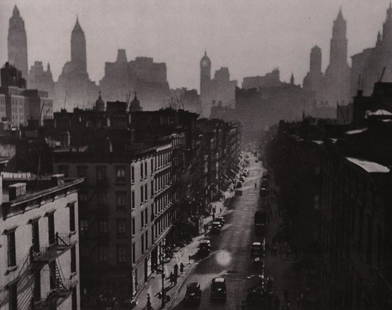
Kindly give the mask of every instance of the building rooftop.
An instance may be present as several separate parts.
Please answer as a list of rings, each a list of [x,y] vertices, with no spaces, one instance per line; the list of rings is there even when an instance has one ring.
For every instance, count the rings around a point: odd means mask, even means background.
[[[390,171],[391,170],[387,167],[378,163],[361,159],[354,158],[350,157],[346,157],[347,160],[356,165],[364,170],[369,173],[389,173]]]

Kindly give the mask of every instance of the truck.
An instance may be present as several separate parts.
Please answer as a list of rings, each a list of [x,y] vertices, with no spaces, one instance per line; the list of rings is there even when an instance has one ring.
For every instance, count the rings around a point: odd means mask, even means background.
[[[259,211],[256,211],[254,219],[255,224],[255,228],[256,234],[260,235],[265,234],[266,216],[266,212],[262,210],[257,210]]]

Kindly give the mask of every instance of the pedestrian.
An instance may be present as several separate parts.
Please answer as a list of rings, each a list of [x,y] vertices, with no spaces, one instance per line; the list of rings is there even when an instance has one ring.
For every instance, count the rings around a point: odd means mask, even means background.
[[[180,273],[183,273],[184,269],[184,265],[181,261],[180,266]]]
[[[174,283],[174,276],[172,271],[169,276],[169,280],[171,285],[175,284]]]
[[[150,298],[150,294],[148,292],[147,297],[147,305],[146,306],[147,310],[152,310],[152,307]]]

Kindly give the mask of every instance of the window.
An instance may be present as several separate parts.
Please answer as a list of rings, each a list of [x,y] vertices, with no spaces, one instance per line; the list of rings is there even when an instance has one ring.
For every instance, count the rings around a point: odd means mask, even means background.
[[[103,246],[98,246],[98,261],[101,262],[106,262],[108,257],[107,256],[107,249]]]
[[[88,229],[88,220],[84,219],[82,220],[80,220],[80,231],[83,235],[83,233],[87,233]]]
[[[135,217],[132,217],[132,228],[131,226],[132,235],[136,234],[135,233],[136,226],[135,228],[136,225],[135,222]]]
[[[148,222],[148,209],[146,208],[144,212],[145,213],[144,218],[145,216],[145,223],[147,226]]]
[[[125,180],[125,170],[126,170],[124,166],[119,166],[117,167],[116,168],[116,181],[119,182],[124,182]]]
[[[39,223],[38,219],[31,222],[32,228],[32,245],[33,251],[37,253],[38,252],[40,251],[40,247],[39,230]]]
[[[141,215],[141,230],[143,228],[144,224],[144,213],[142,210]]]
[[[15,230],[13,230],[7,232],[7,239],[8,257],[8,265],[9,267],[16,266],[16,253],[15,234]]]
[[[133,190],[131,193],[131,208],[134,209],[135,207],[135,193]]]
[[[151,197],[155,196],[154,195],[154,183],[152,179],[150,187],[151,189]]]
[[[141,252],[143,255],[144,251],[144,234],[142,234],[141,237]]]
[[[117,208],[125,208],[126,204],[126,192],[117,192],[116,195],[116,204]]]
[[[148,231],[146,231],[145,242],[145,248],[148,249]]]
[[[123,246],[117,246],[117,259],[118,263],[123,263],[127,262],[127,257],[126,248]]]
[[[50,286],[50,290],[52,290],[56,288],[56,261],[53,261],[49,262],[49,268]]]
[[[9,304],[9,310],[17,310],[18,301],[17,290],[17,282],[16,282],[14,283],[13,283],[8,286]]]
[[[145,177],[146,179],[148,176],[148,165],[146,160],[144,163]]]
[[[154,160],[155,159],[151,158],[151,173],[153,173],[154,169]]]
[[[70,230],[71,232],[75,232],[76,231],[75,218],[75,203],[71,203],[70,205],[69,203],[69,220]]]
[[[132,263],[135,263],[136,259],[136,247],[134,242],[132,245]]]
[[[131,168],[131,183],[134,183],[135,181],[135,169],[133,165]]]
[[[37,270],[35,270],[33,275],[34,279],[33,296],[33,300],[36,301],[40,301],[41,299],[41,274],[39,269]]]
[[[144,199],[144,191],[143,186],[140,186],[140,195],[141,199],[140,197],[141,203],[143,203]]]
[[[102,220],[99,220],[98,225],[98,232],[101,233],[107,233],[108,231],[108,220],[104,219],[100,219]]]
[[[144,179],[144,167],[142,162],[140,165],[140,167],[141,179]]]
[[[96,179],[97,183],[100,182],[104,181],[106,178],[106,167],[104,166],[97,166],[96,169]]]
[[[76,250],[75,246],[72,246],[71,249],[71,273],[73,273],[77,272],[76,269]]]
[[[126,233],[126,220],[124,219],[118,219],[117,222],[117,234],[121,235]]]
[[[148,198],[148,187],[146,183],[144,186],[144,191],[145,199],[147,202]]]
[[[49,243],[50,245],[55,244],[56,240],[55,235],[55,226],[54,217],[54,213],[52,212],[47,215],[48,219],[48,229]]]

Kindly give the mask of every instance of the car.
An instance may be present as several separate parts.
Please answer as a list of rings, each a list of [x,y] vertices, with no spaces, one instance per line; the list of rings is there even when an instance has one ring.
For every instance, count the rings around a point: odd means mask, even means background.
[[[213,221],[212,224],[211,232],[214,233],[219,233],[222,227],[220,222],[218,221]]]
[[[201,298],[201,293],[200,284],[197,282],[192,282],[187,285],[187,287],[185,297],[185,302],[188,304],[200,304]]]
[[[261,257],[265,256],[265,238],[262,242],[256,241],[252,243],[251,248],[251,256],[252,258]]]
[[[210,296],[212,300],[226,300],[226,286],[225,279],[222,277],[217,277],[212,280],[211,289],[211,294]]]
[[[225,222],[224,218],[221,216],[218,217],[217,218],[216,216],[215,221],[217,221],[221,223],[221,227],[223,227]]]

